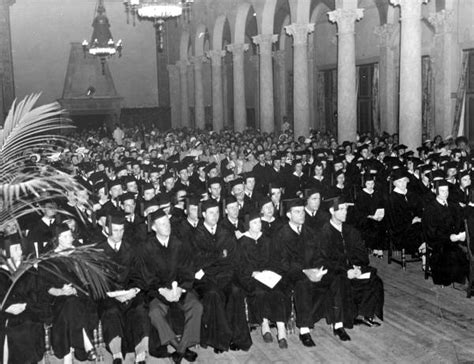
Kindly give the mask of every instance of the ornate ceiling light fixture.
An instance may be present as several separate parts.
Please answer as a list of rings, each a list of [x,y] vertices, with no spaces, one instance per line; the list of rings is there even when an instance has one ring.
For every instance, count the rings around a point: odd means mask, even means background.
[[[120,58],[123,47],[122,40],[120,40],[115,43],[111,33],[109,20],[105,14],[106,10],[102,0],[98,0],[98,1],[92,26],[93,26],[93,31],[90,43],[85,39],[82,44],[85,58],[89,54],[100,59],[102,66],[102,73],[105,74],[105,63],[108,58],[118,53]]]

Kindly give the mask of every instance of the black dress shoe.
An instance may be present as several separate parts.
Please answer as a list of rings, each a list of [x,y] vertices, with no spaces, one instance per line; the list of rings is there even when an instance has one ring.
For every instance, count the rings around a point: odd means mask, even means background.
[[[183,353],[173,352],[171,355],[171,359],[173,360],[173,364],[174,363],[180,364],[181,363],[183,359],[185,354]]]
[[[113,359],[113,364],[121,364],[123,363],[122,359],[118,358],[114,358],[116,359]]]
[[[238,351],[242,349],[238,346],[238,345],[234,343],[230,343],[229,348],[232,351]]]
[[[193,351],[188,348],[187,348],[184,354],[184,358],[189,362],[193,362],[197,360],[198,355],[197,353]]]
[[[354,321],[354,325],[364,325],[370,327],[374,326],[373,325],[366,317],[357,316]]]
[[[265,343],[269,343],[273,342],[273,338],[271,333],[270,332],[266,332],[266,333],[261,336],[263,336],[263,340]]]
[[[310,333],[306,333],[306,334],[299,335],[299,338],[301,342],[302,342],[304,346],[308,347],[312,347],[316,346],[316,345],[312,339]]]
[[[338,336],[341,341],[350,341],[351,339],[349,335],[347,333],[343,327],[342,328],[334,329],[333,332],[335,336]]]
[[[146,364],[146,361],[140,361],[136,364]]]
[[[224,353],[224,350],[219,350],[221,349],[214,348],[214,353],[216,354],[220,354]]]
[[[283,338],[278,340],[278,344],[280,349],[286,349],[288,348],[288,344],[286,338]]]
[[[97,358],[97,354],[95,349],[91,349],[91,350],[87,352],[87,360],[90,361],[95,361]]]
[[[381,326],[381,323],[377,321],[374,320],[376,319],[369,317],[365,317],[365,321],[366,320],[373,326]]]

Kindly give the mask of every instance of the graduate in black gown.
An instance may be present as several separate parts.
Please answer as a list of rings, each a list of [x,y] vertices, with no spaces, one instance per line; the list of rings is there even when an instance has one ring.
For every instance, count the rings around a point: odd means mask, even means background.
[[[405,249],[406,253],[414,255],[418,254],[418,250],[422,242],[422,229],[421,225],[422,209],[422,205],[419,197],[410,191],[407,187],[409,176],[405,169],[400,168],[393,171],[391,178],[393,182],[394,188],[388,198],[387,209],[387,220],[394,242],[395,247],[399,249]]]
[[[375,175],[369,174],[364,177],[364,185],[362,189],[358,194],[355,203],[355,224],[361,233],[362,238],[368,248],[372,250],[374,256],[383,258],[383,250],[387,248],[386,228],[384,219],[385,217],[385,202],[382,193],[376,189]]]
[[[346,202],[343,197],[336,197],[331,201],[330,206],[331,219],[323,228],[321,234],[321,248],[328,263],[328,268],[339,274],[344,275],[350,281],[355,308],[354,315],[355,323],[361,323],[368,326],[381,325],[374,319],[377,317],[383,320],[384,290],[382,281],[377,275],[377,270],[370,265],[367,249],[358,230],[350,225],[346,223],[347,211],[348,207]]]
[[[15,284],[6,301],[3,309],[0,313],[0,362],[15,364],[23,364],[36,363],[41,361],[45,352],[44,333],[43,324],[41,320],[42,316],[42,307],[38,299],[37,275],[35,270],[31,268],[31,271],[27,271]],[[3,247],[6,253],[5,257],[7,265],[0,266],[0,301],[4,299],[6,294],[12,283],[10,276],[21,265],[22,259],[22,248],[19,239],[16,239],[11,235],[4,240]]]
[[[132,244],[124,237],[125,219],[123,215],[111,215],[107,228],[109,237],[97,244],[97,248],[103,250],[107,257],[117,265],[114,275],[114,282],[109,293],[110,297],[104,299],[99,302],[99,315],[102,323],[104,340],[113,357],[113,364],[121,364],[124,358],[123,352],[135,351],[136,363],[145,363],[146,352],[148,351],[149,333],[150,326],[147,309],[146,309],[143,295],[139,294],[140,290],[133,282],[133,264],[135,260],[135,250]]]
[[[247,292],[247,299],[249,315],[249,323],[260,324],[263,338],[266,343],[273,341],[270,329],[270,322],[276,323],[278,332],[277,337],[278,344],[280,348],[284,349],[288,347],[286,336],[286,331],[285,324],[289,319],[291,311],[291,302],[288,294],[284,293],[285,288],[281,283],[281,279],[274,287],[270,287],[255,278],[263,271],[268,271],[275,272],[278,262],[274,259],[275,255],[272,252],[272,242],[270,238],[262,233],[262,225],[260,216],[260,212],[258,210],[251,212],[248,216],[248,228],[240,239],[239,244],[241,254],[240,267],[243,285]]]
[[[200,207],[200,201],[199,197],[191,196],[186,199],[186,206],[185,210],[186,218],[180,221],[176,228],[171,232],[174,234],[185,244],[192,250],[192,242],[193,236],[200,221],[199,215]]]
[[[306,199],[305,208],[305,224],[317,233],[319,233],[325,223],[329,221],[330,217],[329,213],[322,208],[321,207],[322,192],[318,188],[305,189],[305,201]]]
[[[248,350],[252,343],[245,313],[244,292],[238,284],[237,276],[239,264],[235,234],[228,231],[217,225],[219,218],[219,206],[215,200],[211,199],[203,202],[202,207],[203,222],[197,228],[193,238],[194,267],[196,274],[195,288],[201,299],[204,307],[201,336],[201,346],[212,346],[217,353],[230,349],[237,350]]]
[[[149,303],[149,316],[152,324],[157,331],[162,345],[171,345],[175,350],[171,357],[175,363],[180,363],[184,358],[188,361],[195,361],[198,355],[188,348],[200,343],[201,319],[203,308],[193,290],[194,272],[191,257],[191,252],[186,244],[182,243],[177,237],[171,234],[171,226],[170,219],[164,210],[160,209],[150,215],[153,233],[146,241],[138,247],[135,271],[138,272],[136,282],[139,288],[144,292]],[[175,306],[184,313],[185,323],[181,340],[178,341],[177,336],[167,317],[171,305]]]
[[[272,199],[269,197],[264,197],[257,203],[260,207],[261,219],[262,227],[262,231],[264,234],[272,239],[275,234],[283,224],[282,220],[279,216],[275,217],[275,208]]]
[[[46,201],[42,207],[43,216],[38,218],[33,222],[27,235],[27,243],[25,255],[35,254],[37,256],[51,250],[53,248],[51,244],[54,228],[58,224],[56,211],[57,209],[57,203],[53,201]]]
[[[430,263],[433,281],[436,284],[447,286],[454,282],[464,283],[468,273],[469,267],[467,257],[459,245],[466,241],[466,234],[461,213],[460,208],[453,203],[447,203],[449,192],[448,182],[443,180],[435,182],[436,194],[436,199],[426,206],[423,215],[423,232],[427,243],[432,249]]]
[[[81,284],[75,275],[63,261],[54,262],[61,272],[61,277],[44,270],[40,262],[39,267],[39,280],[44,294],[42,298],[50,302],[52,319],[51,340],[52,348],[56,357],[63,359],[65,363],[72,363],[72,348],[77,359],[82,360],[95,360],[97,355],[92,344],[93,331],[97,326],[99,321],[96,304],[91,298],[87,291]],[[56,227],[53,244],[56,252],[73,249],[73,238],[72,233],[66,224],[61,224]]]
[[[276,272],[283,275],[284,282],[294,289],[294,300],[296,312],[296,325],[300,330],[299,337],[304,346],[310,347],[315,346],[310,334],[310,330],[319,319],[325,318],[328,324],[334,324],[334,334],[339,336],[341,340],[351,340],[343,327],[352,327],[353,321],[352,301],[350,283],[346,276],[327,268],[327,263],[320,248],[319,236],[315,232],[304,224],[305,218],[304,199],[295,199],[288,202],[287,211],[288,222],[280,229],[275,237],[275,249],[280,252],[280,263]]]

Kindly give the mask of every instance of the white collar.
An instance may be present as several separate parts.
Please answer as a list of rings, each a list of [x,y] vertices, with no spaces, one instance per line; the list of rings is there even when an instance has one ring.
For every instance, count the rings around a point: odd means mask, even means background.
[[[112,242],[110,238],[108,238],[107,241],[108,245],[115,251],[121,250],[120,249],[122,242],[116,243]]]
[[[312,217],[316,215],[317,211],[318,210],[314,211],[310,211],[307,207],[305,207],[305,211],[311,216],[312,216]]]
[[[299,176],[296,172],[295,170],[293,173],[293,175],[298,177],[298,178],[302,176],[303,174],[302,172]]]
[[[436,200],[440,205],[444,206],[448,206],[448,202],[446,201],[442,201],[437,197],[436,196]]]
[[[368,192],[370,191],[366,188],[363,188],[363,191],[370,195],[372,195],[375,191],[374,189],[372,192]]]
[[[191,220],[188,218],[187,217],[188,222],[194,227],[196,227],[198,225],[199,221],[200,220],[196,220],[195,222]]]
[[[169,236],[163,241],[155,235],[158,241],[163,247],[167,248],[169,243],[170,238]]]
[[[50,226],[55,222],[55,218],[48,218],[44,216],[43,215],[42,220],[47,226]]]
[[[249,231],[247,231],[242,234],[242,235],[247,237],[256,241],[262,236],[262,232],[259,232],[258,236],[256,237],[258,238],[254,238],[254,237],[250,235]]]
[[[301,233],[301,229],[302,225],[299,226],[300,227],[300,231],[298,231],[298,226],[299,225],[294,224],[294,223],[290,221],[288,222],[290,227],[293,231],[299,235]]]
[[[342,224],[340,225],[339,226],[334,223],[332,219],[331,218],[330,223],[336,230],[337,230],[342,233]]]
[[[274,220],[275,222],[275,217],[273,216],[269,219],[271,220],[266,220],[263,215],[261,218],[262,221],[267,221],[265,222],[272,223]]]
[[[209,233],[213,234],[213,230],[214,232],[215,233],[217,229],[217,225],[216,225],[213,227],[212,227],[205,222],[203,222],[203,224],[208,231]]]
[[[406,195],[407,194],[407,190],[404,192],[397,187],[395,187],[393,191],[397,193],[402,195]]]
[[[324,177],[323,175],[319,177],[315,175],[314,174],[313,178],[319,181],[321,181],[325,178]]]

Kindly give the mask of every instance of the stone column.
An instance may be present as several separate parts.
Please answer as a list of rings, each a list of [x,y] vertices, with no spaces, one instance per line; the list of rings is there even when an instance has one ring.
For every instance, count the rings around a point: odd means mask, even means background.
[[[188,64],[189,64],[188,60],[184,59],[177,62],[179,68],[180,78],[180,88],[181,110],[181,121],[180,123],[181,127],[189,127],[190,125],[189,115],[188,92],[188,83],[187,74]]]
[[[320,130],[319,123],[315,126],[315,119],[316,101],[314,95],[316,90],[315,83],[315,60],[314,55],[315,51],[314,42],[314,34],[309,34],[308,53],[308,86],[309,108],[309,112],[310,128],[316,129]]]
[[[355,49],[355,21],[360,20],[363,16],[363,9],[350,8],[346,9],[340,8],[328,13],[329,19],[332,23],[337,23],[338,31],[338,66],[337,70],[338,74],[338,79],[337,83],[338,91],[337,109],[338,115],[338,124],[337,126],[339,143],[347,140],[352,141],[356,140],[357,132],[357,101],[356,78]]]
[[[422,94],[421,53],[422,47],[421,40],[421,4],[427,2],[427,0],[389,0],[395,6],[399,5],[401,9],[400,79],[399,118],[399,139],[400,143],[407,145],[409,149],[414,150],[422,143]]]
[[[274,131],[275,124],[273,92],[273,73],[272,50],[272,44],[278,40],[278,35],[270,34],[260,34],[252,38],[254,43],[259,46],[259,91],[260,127],[261,131],[270,133]]]
[[[380,105],[381,131],[385,131],[391,134],[398,132],[398,128],[396,114],[396,98],[397,90],[395,80],[395,67],[393,46],[394,36],[397,30],[397,25],[393,24],[385,24],[375,28],[375,33],[379,38],[379,95]]]
[[[231,52],[233,56],[233,79],[234,101],[234,130],[237,132],[241,132],[245,130],[247,123],[245,94],[244,63],[244,52],[249,49],[249,45],[244,43],[239,44],[231,44],[227,45],[227,50]]]
[[[212,85],[212,102],[213,124],[213,130],[219,132],[223,129],[224,124],[223,101],[224,95],[222,75],[222,59],[225,55],[225,51],[221,50],[212,50],[207,52],[207,57],[211,59]]]
[[[294,91],[293,99],[294,101],[294,135],[296,139],[300,136],[305,136],[309,135],[310,125],[309,96],[308,73],[308,59],[307,54],[308,34],[314,31],[315,23],[303,24],[294,23],[285,27],[287,34],[293,37],[293,52],[294,60],[293,64],[294,84],[293,83]]]
[[[453,47],[456,43],[453,35],[454,29],[454,14],[453,10],[443,10],[429,16],[428,20],[434,26],[435,30],[434,40],[435,42],[432,60],[434,65],[434,77],[435,85],[434,89],[435,105],[434,119],[435,117],[434,135],[440,135],[444,138],[451,133],[453,116],[451,110],[451,93],[452,89],[451,74],[453,67]]]
[[[3,126],[4,118],[8,112],[15,97],[14,75],[13,70],[13,62],[11,40],[10,17],[10,11],[9,7],[14,4],[15,0],[0,0],[0,124],[2,124]]]
[[[166,65],[169,73],[169,89],[171,112],[171,128],[178,128],[181,126],[180,113],[180,106],[179,102],[180,96],[180,70],[178,65]]]
[[[195,106],[195,127],[198,129],[205,129],[205,123],[204,100],[203,90],[202,75],[202,65],[205,58],[202,56],[191,57],[191,62],[194,67],[194,84]]]
[[[283,122],[283,117],[287,115],[287,101],[286,78],[286,71],[285,54],[285,50],[281,50],[273,52],[273,56],[275,61],[275,65],[277,77],[276,76],[277,93],[277,97],[278,103],[277,107],[278,111],[278,119],[276,123],[276,127],[280,130]]]

